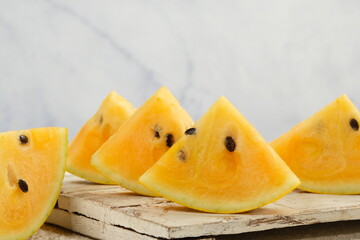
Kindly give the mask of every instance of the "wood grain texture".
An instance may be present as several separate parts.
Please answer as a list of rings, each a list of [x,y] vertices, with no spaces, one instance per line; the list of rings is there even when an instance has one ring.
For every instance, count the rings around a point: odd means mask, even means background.
[[[117,226],[110,225],[100,221],[82,216],[77,214],[70,213],[64,210],[58,209],[54,209],[53,214],[48,218],[48,223],[52,223],[61,227],[90,236],[97,239],[110,240],[118,239],[121,240],[135,239],[142,240],[153,240],[157,238],[137,233],[131,230],[127,229]]]
[[[103,239],[111,239],[106,236],[123,235],[125,230],[142,237],[150,237],[143,239],[162,238],[170,239],[175,238],[210,236],[245,233],[272,229],[321,223],[360,219],[360,195],[330,195],[309,193],[297,190],[277,201],[264,207],[244,213],[234,214],[213,214],[196,211],[171,202],[162,198],[141,196],[130,192],[117,186],[101,185],[90,183],[72,176],[67,176],[64,182],[63,189],[59,198],[57,207],[49,218],[49,222],[92,237]]]
[[[87,237],[62,228],[57,227],[57,226],[46,224],[44,224],[39,230],[26,240],[96,240],[93,238]]]

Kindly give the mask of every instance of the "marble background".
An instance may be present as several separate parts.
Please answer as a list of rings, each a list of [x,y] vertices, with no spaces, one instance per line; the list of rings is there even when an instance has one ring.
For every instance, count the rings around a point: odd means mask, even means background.
[[[95,111],[102,100],[111,90],[115,90],[138,107],[161,86],[166,84],[194,119],[198,119],[219,96],[224,95],[251,121],[267,140],[271,140],[345,92],[360,108],[360,1],[324,1],[285,1],[179,0],[133,0],[129,1],[107,0],[102,1],[88,0],[0,0],[0,131],[47,126],[68,126],[71,138]]]

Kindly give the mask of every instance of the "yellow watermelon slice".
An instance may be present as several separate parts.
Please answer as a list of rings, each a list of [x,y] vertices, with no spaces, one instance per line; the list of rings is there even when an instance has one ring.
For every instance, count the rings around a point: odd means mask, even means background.
[[[359,129],[360,113],[345,94],[309,118],[300,123],[289,131],[272,142],[271,145],[277,152],[287,163],[301,181],[300,189],[312,192],[334,194],[360,194],[360,134]]]
[[[112,91],[104,100],[95,115],[91,117],[81,129],[80,131],[71,143],[69,147],[69,158],[67,164],[67,171],[89,181],[105,184],[111,184],[111,181],[98,172],[95,168],[90,165],[91,157],[106,140],[117,131],[120,126],[135,112],[135,108],[125,99],[117,94],[116,92]]]
[[[106,142],[101,147],[92,157],[92,165],[103,174],[114,182],[128,189],[140,194],[153,196],[154,194],[139,183],[138,178],[162,156],[183,134],[186,129],[190,127],[193,123],[191,118],[166,87],[162,87],[148,100],[141,106],[127,122],[123,124],[115,134]]]
[[[191,208],[207,212],[224,213],[233,213],[251,210],[277,200],[291,191],[301,183],[284,162],[267,143],[256,130],[225,97],[221,97],[196,124],[193,128],[187,130],[182,138],[166,153],[160,159],[156,164],[140,177],[139,181],[154,192],[168,199]]]
[[[55,204],[59,194],[65,170],[65,164],[67,156],[67,129],[61,128],[41,128],[35,129],[0,133],[0,236],[0,240],[25,239],[36,231],[45,221]]]

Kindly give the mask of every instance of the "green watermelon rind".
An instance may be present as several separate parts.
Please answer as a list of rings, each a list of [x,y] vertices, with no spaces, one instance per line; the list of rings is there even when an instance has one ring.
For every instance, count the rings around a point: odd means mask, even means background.
[[[114,174],[110,169],[100,163],[100,160],[96,157],[96,153],[92,156],[91,161],[91,165],[96,168],[99,172],[101,172],[105,175],[113,182],[116,184],[120,185],[122,187],[140,194],[148,196],[159,196],[159,195],[151,191],[147,188],[146,187],[141,185],[137,182],[132,183],[132,182],[123,178],[119,175],[118,174]]]
[[[101,175],[96,176],[93,174],[84,170],[79,168],[74,168],[73,166],[69,166],[69,164],[66,168],[66,171],[74,175],[84,179],[88,181],[100,184],[116,184],[104,176],[99,176]],[[100,172],[99,174],[101,174]]]

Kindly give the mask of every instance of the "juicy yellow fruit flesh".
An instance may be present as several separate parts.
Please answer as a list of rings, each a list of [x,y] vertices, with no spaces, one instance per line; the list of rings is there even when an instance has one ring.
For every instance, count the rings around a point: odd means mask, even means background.
[[[112,182],[105,177],[92,166],[90,164],[91,157],[108,138],[113,135],[124,122],[129,119],[131,115],[135,112],[135,108],[125,99],[114,92],[111,92],[102,103],[96,114],[89,119],[71,143],[69,147],[69,159],[67,163],[67,171],[73,174],[93,182],[106,184],[110,184]]]
[[[65,170],[65,166],[67,155],[67,129],[63,128],[40,128],[36,129],[0,133],[0,172],[0,239],[4,240],[11,239],[24,239],[29,236],[39,228],[45,221],[55,204],[59,194]],[[28,192],[23,192],[20,188],[18,183],[19,179],[23,179],[28,184]],[[29,143],[23,144],[19,141],[19,135],[26,135]]]
[[[290,192],[299,185],[299,181],[287,166],[251,125],[223,96],[208,111],[195,125],[196,131],[194,135],[185,135],[152,167],[140,178],[140,182],[153,191],[166,198],[191,208],[208,212],[229,213],[241,212],[251,210],[274,201]],[[225,138],[231,136],[237,145],[232,153],[226,148]]]
[[[189,115],[183,110],[178,102],[167,89],[163,87],[158,90],[149,100],[145,102],[131,118],[119,128],[119,130],[105,143],[101,147],[92,157],[92,164],[97,169],[105,176],[122,186],[137,193],[147,195],[155,195],[138,182],[138,178],[162,156],[169,148],[166,144],[166,139],[168,134],[172,134],[174,141],[178,140],[187,128],[191,126],[193,123]],[[159,137],[155,136],[158,131]]]
[[[287,163],[294,172],[300,179],[302,183],[299,187],[300,189],[312,192],[335,194],[356,194],[360,193],[360,132],[352,128],[350,121],[353,119],[360,122],[360,113],[345,94],[315,114],[297,125],[289,131],[271,143],[272,146],[277,152]]]

